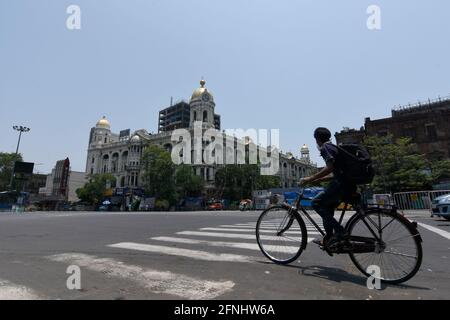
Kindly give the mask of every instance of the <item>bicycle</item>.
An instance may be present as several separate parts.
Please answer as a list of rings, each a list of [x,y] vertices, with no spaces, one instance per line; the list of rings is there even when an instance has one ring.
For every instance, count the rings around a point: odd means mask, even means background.
[[[395,206],[382,207],[378,206],[367,206],[363,208],[360,194],[355,194],[345,200],[339,221],[341,225],[348,206],[352,205],[356,212],[350,218],[344,227],[348,237],[344,240],[330,246],[318,246],[332,256],[336,254],[348,254],[354,264],[365,276],[379,278],[383,283],[397,284],[407,281],[415,275],[421,266],[423,253],[422,246],[422,239],[417,227],[417,223],[409,220],[402,215],[398,213]],[[301,204],[301,200],[313,200],[304,196],[302,191],[292,205],[285,203],[272,206],[262,212],[256,224],[256,236],[259,247],[266,257],[277,264],[288,264],[296,260],[306,248],[308,242],[308,231],[302,216],[306,217],[316,230],[324,237],[325,233]],[[379,266],[379,275],[369,273],[370,266]]]

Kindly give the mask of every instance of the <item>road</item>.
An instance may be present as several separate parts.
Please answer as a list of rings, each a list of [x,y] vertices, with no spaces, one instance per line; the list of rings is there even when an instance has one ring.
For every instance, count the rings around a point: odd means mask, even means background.
[[[297,261],[287,266],[276,265],[266,259],[257,248],[252,225],[256,222],[259,212],[243,212],[222,211],[218,212],[162,212],[140,213],[48,212],[16,214],[0,213],[0,299],[275,299],[448,299],[450,295],[450,222],[439,218],[431,218],[428,213],[419,212],[411,213],[411,218],[419,222],[423,239],[424,257],[421,269],[415,277],[403,285],[382,285],[381,290],[369,290],[366,285],[366,279],[353,265],[346,255],[330,257],[311,242]],[[69,265],[79,267],[81,283],[81,289],[70,290],[66,284],[73,273],[67,273]]]

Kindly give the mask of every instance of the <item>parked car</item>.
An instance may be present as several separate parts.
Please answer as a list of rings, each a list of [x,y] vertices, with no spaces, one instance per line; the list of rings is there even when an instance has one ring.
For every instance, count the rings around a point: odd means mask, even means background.
[[[450,220],[450,194],[446,194],[435,198],[432,202],[432,215],[435,216],[439,216],[444,218],[448,220]]]
[[[223,210],[224,208],[223,204],[220,202],[214,202],[207,206],[208,210]]]

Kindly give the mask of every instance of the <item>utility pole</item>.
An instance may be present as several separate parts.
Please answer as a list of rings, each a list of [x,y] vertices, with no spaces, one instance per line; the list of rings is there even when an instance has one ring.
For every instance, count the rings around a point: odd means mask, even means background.
[[[15,125],[14,127],[13,125],[13,130],[17,131],[19,132],[19,136],[17,145],[15,155],[18,155],[19,148],[20,144],[21,138],[22,133],[25,133],[30,131],[30,128],[23,126],[19,126]],[[12,190],[12,186],[14,175],[14,168],[13,166],[11,174],[10,185],[9,183],[10,190]]]

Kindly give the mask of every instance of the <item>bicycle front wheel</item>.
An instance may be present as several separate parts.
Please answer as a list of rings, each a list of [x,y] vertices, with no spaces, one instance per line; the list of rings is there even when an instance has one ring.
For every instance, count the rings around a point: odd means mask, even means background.
[[[360,271],[367,276],[372,276],[378,278],[383,282],[395,284],[401,283],[407,281],[415,275],[419,269],[422,261],[422,248],[420,235],[417,229],[405,218],[397,213],[387,212],[380,211],[375,212],[371,212],[359,217],[354,220],[349,222],[348,230],[351,238],[358,239],[357,237],[368,239],[373,239],[373,252],[358,253],[352,252],[350,255],[351,260]],[[379,269],[379,275],[373,274],[369,274],[369,269],[373,270],[374,266]],[[374,232],[380,240],[375,240]]]
[[[257,242],[263,254],[269,259],[276,263],[283,264],[287,264],[297,259],[300,255],[306,246],[307,240],[307,230],[304,221],[296,211],[291,211],[289,207],[285,206],[274,206],[264,211],[259,218],[256,227],[256,234]]]

